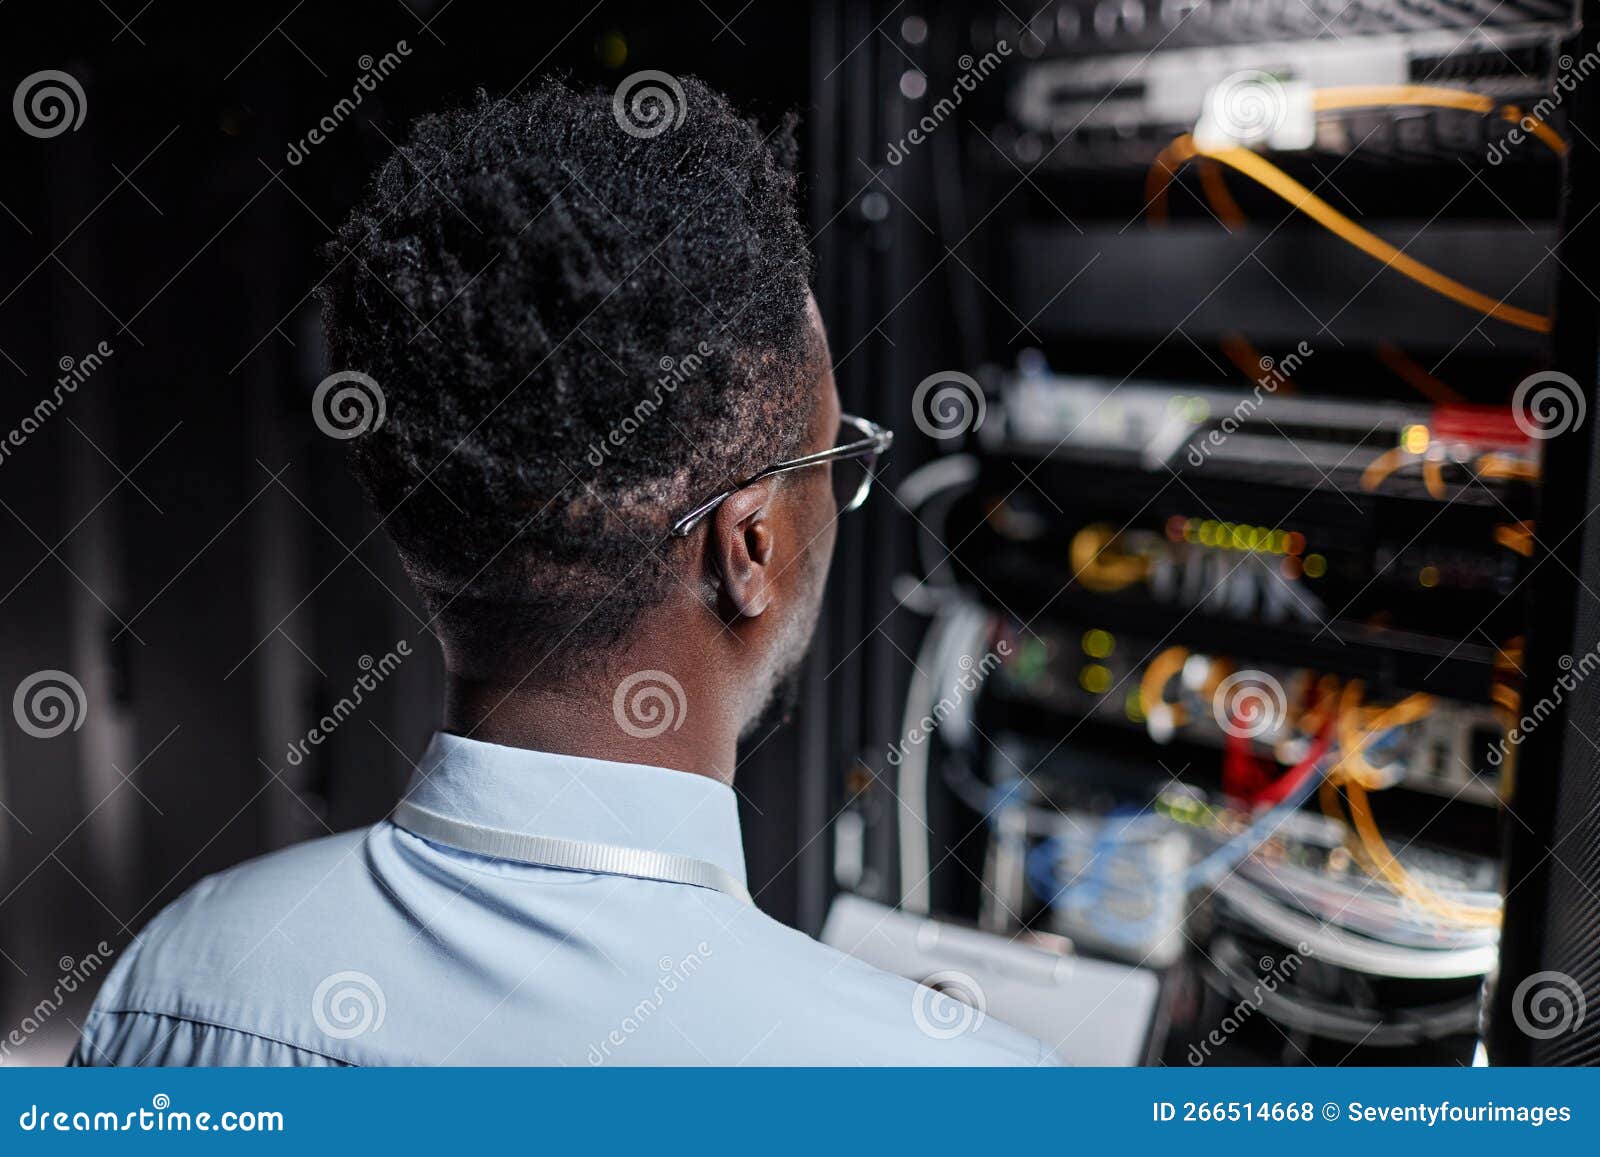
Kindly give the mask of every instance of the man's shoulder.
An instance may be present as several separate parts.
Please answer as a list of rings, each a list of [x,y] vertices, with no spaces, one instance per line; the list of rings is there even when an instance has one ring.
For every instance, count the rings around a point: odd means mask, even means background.
[[[148,926],[141,937],[145,951],[191,935],[203,935],[213,946],[236,939],[273,933],[279,921],[305,907],[333,907],[349,900],[349,881],[365,877],[362,861],[363,845],[372,829],[357,829],[299,843],[256,857],[201,879],[166,907]]]
[[[293,1018],[274,1014],[275,1004],[309,1005],[309,999],[289,999],[315,989],[314,964],[323,952],[284,949],[316,926],[330,942],[350,933],[350,920],[338,918],[341,908],[348,914],[352,883],[361,877],[363,829],[300,843],[240,864],[200,880],[160,912],[137,936],[108,978],[96,1001],[95,1012],[146,1013],[264,1034],[292,1023]]]
[[[428,915],[463,916],[472,906],[455,883],[443,889],[439,911],[412,911],[422,893],[391,894],[369,859],[384,857],[382,828],[373,849],[370,828],[304,843],[244,863],[198,882],[150,922],[107,980],[96,1010],[176,1018],[231,1029],[352,1063],[401,1063],[433,1057],[423,1046],[437,1034],[422,1021],[438,992],[418,989],[447,976],[460,985],[454,1004],[495,1010],[506,1024],[517,1018],[502,989],[484,984],[496,961],[484,957],[474,969],[451,957],[449,937],[429,931]],[[800,1065],[1011,1066],[1041,1063],[1040,1045],[1020,1032],[941,994],[848,956],[753,909],[642,887],[617,895],[618,927],[605,942],[608,958],[653,979],[661,947],[639,939],[627,904],[672,905],[682,927],[692,926],[717,943],[704,966],[719,982],[686,987],[674,995],[673,1017],[687,1027],[697,1017],[720,1023],[734,1017],[774,1027],[769,1039],[753,1033],[717,1063]],[[422,1052],[394,1052],[374,1037],[349,1040],[323,1026],[317,1012],[346,998],[371,1000],[377,1016],[387,1000],[391,1018],[418,1022],[406,1041]],[[613,983],[610,973],[572,973],[594,984],[595,1017],[609,1025],[609,997],[621,993],[629,1009],[638,1000],[629,984]],[[521,1053],[501,1048],[487,1031],[471,1036],[499,1064]],[[541,941],[540,959],[568,942],[565,935],[553,944]],[[630,947],[649,959],[635,969],[628,961]],[[529,921],[526,934],[548,936],[551,929]],[[558,902],[571,890],[563,886],[546,897]],[[506,953],[514,953],[518,940],[507,937]],[[593,918],[585,935],[603,932]],[[488,943],[481,937],[471,942],[480,953]],[[550,963],[538,979],[560,971]],[[582,917],[587,900],[568,915]]]
[[[1039,1041],[988,1015],[986,1011],[898,975],[886,972],[764,916],[773,977],[792,995],[800,1015],[796,1034],[813,1034],[835,1060],[829,1063],[922,1066],[1009,1066],[1051,1064]],[[862,1051],[856,1059],[840,1054],[835,1029]]]

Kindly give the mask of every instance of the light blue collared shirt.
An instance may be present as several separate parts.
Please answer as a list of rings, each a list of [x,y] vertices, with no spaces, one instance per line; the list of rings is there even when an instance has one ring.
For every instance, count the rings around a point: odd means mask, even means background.
[[[962,1014],[931,1009],[928,991],[827,948],[724,892],[687,884],[540,867],[458,851],[384,823],[292,847],[205,879],[156,917],[111,972],[85,1025],[74,1063],[130,1065],[824,1065],[1029,1065],[1045,1062],[1041,1044],[990,1018],[958,1037],[940,1031]],[[708,778],[672,770],[539,753],[439,734],[424,757],[406,797],[432,812],[497,829],[680,854],[713,863],[743,883],[745,868],[733,789]]]

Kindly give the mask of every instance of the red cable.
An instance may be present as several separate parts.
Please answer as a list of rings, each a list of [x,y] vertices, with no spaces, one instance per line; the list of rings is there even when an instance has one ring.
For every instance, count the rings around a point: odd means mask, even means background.
[[[1330,717],[1322,732],[1314,742],[1306,757],[1263,791],[1259,793],[1253,802],[1260,804],[1274,805],[1280,802],[1298,786],[1307,775],[1313,774],[1316,766],[1331,747],[1333,736],[1333,721]]]
[[[1241,727],[1226,729],[1222,782],[1225,794],[1229,797],[1247,803],[1251,802],[1272,784],[1267,771],[1268,763],[1254,754],[1245,731]]]

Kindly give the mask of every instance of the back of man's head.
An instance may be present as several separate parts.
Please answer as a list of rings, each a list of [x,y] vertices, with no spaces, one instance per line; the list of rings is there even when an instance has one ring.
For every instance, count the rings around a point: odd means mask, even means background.
[[[681,580],[685,541],[667,536],[671,519],[698,500],[794,452],[808,433],[819,341],[806,304],[811,262],[796,208],[791,125],[766,137],[703,83],[683,80],[682,122],[639,131],[610,94],[546,81],[525,93],[419,119],[331,244],[324,314],[333,367],[369,374],[383,392],[387,419],[354,442],[354,467],[463,675],[483,680],[518,679],[534,666],[556,675],[614,645]]]

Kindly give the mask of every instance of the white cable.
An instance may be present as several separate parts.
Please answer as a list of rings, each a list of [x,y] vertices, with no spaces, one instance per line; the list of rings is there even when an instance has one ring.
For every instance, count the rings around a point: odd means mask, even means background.
[[[914,511],[935,495],[945,490],[972,483],[978,477],[979,466],[977,458],[970,454],[955,454],[933,459],[905,477],[895,493],[907,508]]]
[[[933,680],[928,675],[947,629],[946,614],[942,611],[929,623],[908,688],[900,740],[905,745],[896,780],[899,819],[900,897],[899,907],[907,911],[928,913],[930,904],[929,874],[930,840],[926,822],[928,767],[927,743],[911,744],[905,741],[921,719],[921,705],[928,700]]]
[[[1468,948],[1430,949],[1403,947],[1362,938],[1292,911],[1265,896],[1254,886],[1231,875],[1218,882],[1214,891],[1262,930],[1281,942],[1291,944],[1304,943],[1310,946],[1309,955],[1322,962],[1373,975],[1412,979],[1437,979],[1482,976],[1496,968],[1499,946],[1491,944]]]
[[[951,503],[975,484],[979,471],[978,458],[969,454],[953,454],[930,461],[908,475],[895,492],[899,500],[916,520],[915,550],[924,575],[917,589],[945,595],[956,590],[956,584],[948,579],[938,580],[934,577],[942,566],[948,570],[951,559],[947,549],[942,558],[933,558],[933,551],[945,547],[937,534],[928,528],[922,509],[936,499],[943,499],[942,507],[929,513],[935,525],[942,522]]]
[[[949,709],[939,712],[939,727],[953,729],[947,738],[954,742],[965,742],[972,712],[971,693],[956,694],[957,682],[967,670],[959,667],[960,657],[971,654],[986,638],[990,623],[990,612],[967,602],[939,611],[923,639],[907,695],[901,737],[903,754],[897,775],[900,865],[900,905],[904,910],[927,913],[931,905],[930,882],[933,834],[928,819],[928,783],[934,737],[921,723],[943,701]],[[913,744],[907,738],[915,732],[922,738]]]

